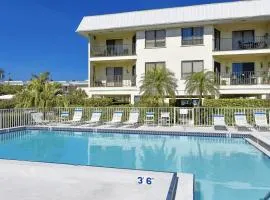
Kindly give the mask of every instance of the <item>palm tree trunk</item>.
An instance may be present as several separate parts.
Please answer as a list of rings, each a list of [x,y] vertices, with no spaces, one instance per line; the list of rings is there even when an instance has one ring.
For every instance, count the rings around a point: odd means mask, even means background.
[[[199,111],[200,120],[200,124],[204,124],[204,111],[202,107],[201,109],[202,105],[202,101],[203,95],[201,91],[200,90],[199,100],[199,104],[198,104],[200,108]]]
[[[202,106],[202,100],[203,96],[201,92],[200,91],[199,100],[199,104],[198,104],[201,108]]]

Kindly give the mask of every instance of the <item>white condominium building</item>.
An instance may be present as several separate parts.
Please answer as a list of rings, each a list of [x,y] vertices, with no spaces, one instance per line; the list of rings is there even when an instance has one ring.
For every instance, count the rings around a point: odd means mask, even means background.
[[[120,98],[126,99],[132,103],[139,99],[140,93],[139,89],[142,75],[150,68],[166,67],[173,72],[178,80],[177,98],[186,98],[185,87],[185,78],[191,73],[203,70],[210,70],[216,73],[216,80],[220,87],[220,96],[225,97],[236,96],[248,97],[269,98],[270,90],[270,0],[256,0],[252,1],[241,1],[226,3],[221,3],[140,11],[84,17],[76,31],[88,39],[88,52],[89,85],[85,90],[90,97],[100,96]]]

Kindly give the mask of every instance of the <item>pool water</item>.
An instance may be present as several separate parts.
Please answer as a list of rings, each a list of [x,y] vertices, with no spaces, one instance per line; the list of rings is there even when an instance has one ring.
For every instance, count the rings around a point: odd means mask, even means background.
[[[0,136],[0,158],[9,159],[49,162],[98,166],[149,170],[181,172],[191,173],[195,174],[195,200],[237,200],[242,199],[249,200],[254,200],[262,198],[270,191],[270,159],[265,155],[249,144],[242,139],[203,137],[197,137],[149,135],[137,135],[98,133],[83,134],[68,132],[28,131],[22,131],[6,134]]]

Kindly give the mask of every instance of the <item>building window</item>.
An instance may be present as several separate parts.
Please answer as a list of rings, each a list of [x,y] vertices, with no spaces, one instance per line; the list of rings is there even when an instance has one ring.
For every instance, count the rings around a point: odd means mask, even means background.
[[[194,45],[203,44],[204,27],[192,27],[190,28],[182,28],[182,45]]]
[[[146,73],[152,70],[160,69],[165,68],[165,62],[153,62],[149,63],[145,63],[145,73]]]
[[[181,75],[182,79],[184,79],[188,76],[192,74],[192,73],[199,72],[203,71],[203,61],[182,61],[181,71]]]
[[[161,47],[165,47],[166,41],[166,31],[164,30],[154,30],[150,31],[146,31],[145,34],[145,46],[146,48]]]

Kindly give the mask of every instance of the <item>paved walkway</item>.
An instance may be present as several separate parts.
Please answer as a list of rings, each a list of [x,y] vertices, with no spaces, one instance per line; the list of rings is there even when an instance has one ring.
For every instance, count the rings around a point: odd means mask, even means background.
[[[0,160],[0,199],[11,200],[93,200],[91,199],[102,200],[108,199],[113,200],[145,200],[153,199],[156,200],[162,200],[166,199],[172,177],[172,173],[153,172],[134,170],[125,170],[106,168],[76,166],[56,164],[34,163],[31,162]],[[151,185],[145,183],[138,184],[137,176],[146,177],[154,178]]]

